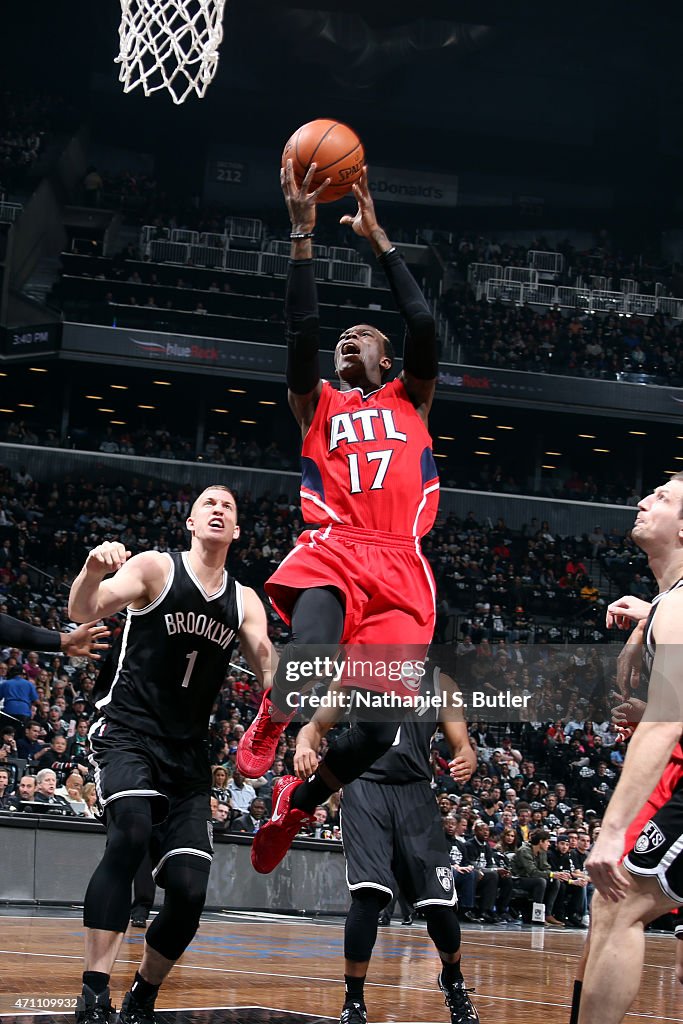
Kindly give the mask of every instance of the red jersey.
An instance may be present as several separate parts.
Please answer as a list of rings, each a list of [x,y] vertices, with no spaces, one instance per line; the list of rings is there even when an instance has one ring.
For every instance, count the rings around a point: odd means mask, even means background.
[[[302,446],[301,506],[305,522],[324,525],[341,524],[358,528],[421,537],[431,529],[437,513],[439,484],[429,432],[412,403],[401,380],[397,378],[364,397],[359,387],[340,392],[324,381],[314,417]]]

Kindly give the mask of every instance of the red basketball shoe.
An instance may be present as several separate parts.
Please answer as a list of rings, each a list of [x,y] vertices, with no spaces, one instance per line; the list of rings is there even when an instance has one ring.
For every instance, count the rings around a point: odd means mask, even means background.
[[[255,718],[240,740],[237,751],[236,764],[241,773],[248,778],[258,778],[270,769],[274,761],[279,739],[287,726],[291,722],[294,713],[286,717],[270,700],[271,688],[264,693],[260,708]]]
[[[276,780],[273,787],[272,802],[272,817],[254,836],[251,852],[251,859],[254,869],[261,874],[270,873],[281,861],[289,849],[293,840],[303,825],[312,823],[314,819],[310,813],[291,806],[291,800],[294,793],[302,781],[293,776],[283,776]]]

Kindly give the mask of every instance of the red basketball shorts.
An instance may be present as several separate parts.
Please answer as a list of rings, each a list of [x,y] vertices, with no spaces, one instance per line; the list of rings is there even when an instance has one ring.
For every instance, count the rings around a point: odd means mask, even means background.
[[[683,775],[683,766],[678,758],[668,763],[657,785],[646,802],[631,822],[625,835],[622,859],[633,849],[645,825],[672,797]]]
[[[344,645],[408,646],[426,650],[432,639],[435,621],[435,582],[430,568],[420,549],[418,538],[377,531],[365,531],[337,524],[302,533],[297,543],[265,585],[266,592],[279,615],[290,624],[294,604],[301,590],[327,586],[337,588],[343,596],[345,607],[344,629],[341,641]]]

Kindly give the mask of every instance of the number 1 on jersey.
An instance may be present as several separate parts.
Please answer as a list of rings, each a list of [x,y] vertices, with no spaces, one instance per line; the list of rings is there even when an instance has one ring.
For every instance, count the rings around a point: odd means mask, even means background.
[[[390,449],[365,453],[368,463],[375,461],[379,463],[370,490],[382,489],[384,480],[394,451]],[[359,468],[359,456],[356,452],[348,454],[350,482],[350,494],[362,493]]]
[[[196,650],[187,654],[186,658],[188,662],[187,668],[181,685],[184,688],[188,688],[190,680],[194,667],[198,653]]]

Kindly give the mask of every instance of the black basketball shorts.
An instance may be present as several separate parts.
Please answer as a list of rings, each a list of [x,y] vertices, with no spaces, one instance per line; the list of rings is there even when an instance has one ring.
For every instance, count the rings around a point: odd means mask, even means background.
[[[206,744],[202,742],[168,740],[135,732],[127,727],[101,718],[91,727],[90,735],[92,752],[89,758],[95,769],[95,780],[100,807],[104,812],[113,802],[125,796],[150,798],[154,828],[150,852],[154,866],[153,874],[158,885],[163,886],[163,868],[169,858],[177,854],[190,854],[207,861],[207,871],[213,855],[213,834],[210,803],[210,768]]]
[[[433,904],[455,906],[457,900],[442,820],[429,783],[419,782],[391,786],[359,779],[343,787],[341,803],[341,821],[348,887],[351,892],[364,888],[373,888],[385,892],[388,901],[395,896],[397,882],[406,897],[418,908]]]
[[[634,875],[656,878],[663,892],[675,903],[683,906],[683,783],[681,781],[671,797],[645,824],[633,847],[624,859],[623,864]]]

